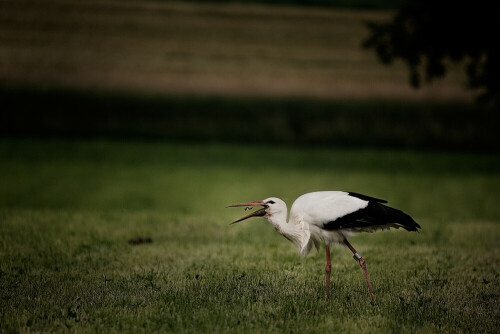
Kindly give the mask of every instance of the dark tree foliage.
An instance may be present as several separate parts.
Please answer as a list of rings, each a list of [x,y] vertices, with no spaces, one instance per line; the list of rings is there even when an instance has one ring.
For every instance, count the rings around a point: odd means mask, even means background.
[[[475,1],[427,0],[408,0],[401,7],[390,23],[367,23],[370,30],[370,36],[364,41],[363,47],[375,49],[380,61],[388,65],[398,58],[406,62],[409,68],[411,85],[418,89],[423,79],[428,82],[445,75],[448,65],[452,62],[463,62],[467,77],[467,86],[478,91],[478,100],[483,101],[493,101],[500,105],[500,13],[494,1],[479,0]]]

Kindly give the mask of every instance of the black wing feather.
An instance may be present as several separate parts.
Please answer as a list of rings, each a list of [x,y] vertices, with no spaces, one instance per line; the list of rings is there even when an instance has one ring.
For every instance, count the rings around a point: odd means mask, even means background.
[[[367,207],[338,218],[334,221],[331,221],[324,224],[324,230],[334,230],[348,228],[360,228],[374,226],[389,225],[393,224],[397,227],[401,227],[409,231],[417,231],[417,228],[421,228],[420,226],[413,218],[401,211],[382,204],[377,201],[369,201]]]
[[[387,203],[387,201],[385,200],[376,198],[361,194],[353,192],[348,192],[348,193],[350,196],[358,198],[362,200],[368,201],[372,201],[380,203]]]

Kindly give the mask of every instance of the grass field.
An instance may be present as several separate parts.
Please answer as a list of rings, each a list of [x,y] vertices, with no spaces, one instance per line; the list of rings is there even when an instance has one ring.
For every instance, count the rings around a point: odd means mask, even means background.
[[[500,250],[498,241],[500,237],[500,160],[498,156],[379,150],[303,149],[252,146],[171,144],[158,142],[1,140],[0,149],[0,332],[154,332],[311,332],[384,333],[391,332],[498,333],[500,326]],[[301,193],[322,189],[343,189],[381,197],[412,215],[424,227],[420,233],[396,231],[357,236],[350,241],[366,259],[377,299],[371,302],[360,268],[346,249],[336,248],[333,253],[332,300],[324,302],[324,251],[301,260],[291,243],[277,234],[267,222],[257,219],[230,226],[230,222],[244,214],[243,210],[224,208],[228,204],[277,196],[291,203]],[[137,236],[150,236],[153,243],[133,246],[126,241]]]

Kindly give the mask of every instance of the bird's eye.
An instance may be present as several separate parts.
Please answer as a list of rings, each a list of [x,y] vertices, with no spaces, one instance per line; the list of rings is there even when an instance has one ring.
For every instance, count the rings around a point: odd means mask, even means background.
[[[275,204],[275,202],[271,200],[272,201],[269,201],[265,204]]]

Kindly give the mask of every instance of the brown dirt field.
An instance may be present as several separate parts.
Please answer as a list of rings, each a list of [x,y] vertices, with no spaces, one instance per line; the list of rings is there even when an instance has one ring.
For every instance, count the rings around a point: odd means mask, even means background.
[[[373,52],[364,50],[359,46],[368,32],[363,23],[369,20],[382,20],[391,17],[389,12],[335,10],[329,9],[255,5],[238,5],[135,1],[77,1],[44,0],[40,1],[0,1],[0,84],[102,90],[168,93],[258,96],[296,96],[330,98],[368,98],[418,100],[471,100],[472,94],[463,90],[464,78],[456,69],[445,79],[417,91],[409,87],[406,68],[401,63],[388,67],[379,64]]]

